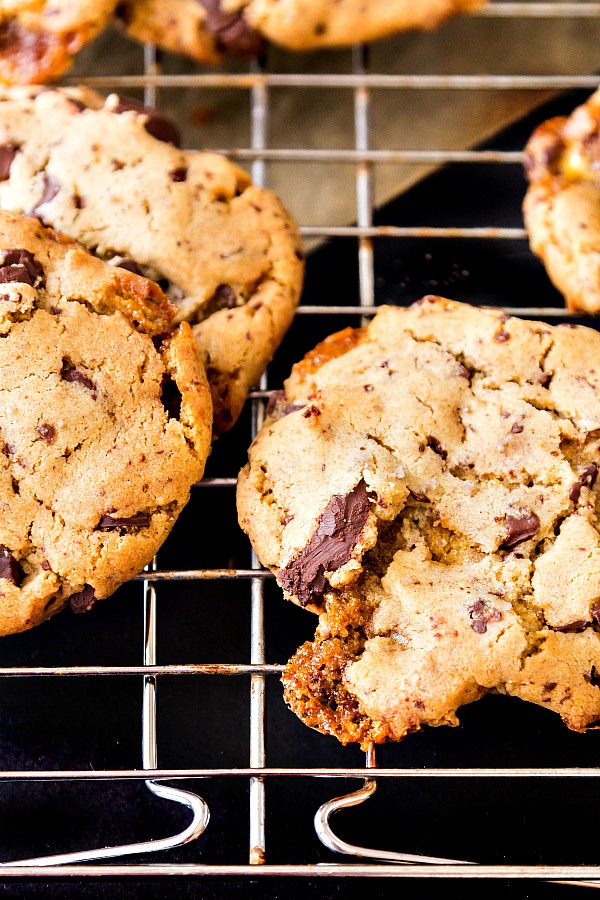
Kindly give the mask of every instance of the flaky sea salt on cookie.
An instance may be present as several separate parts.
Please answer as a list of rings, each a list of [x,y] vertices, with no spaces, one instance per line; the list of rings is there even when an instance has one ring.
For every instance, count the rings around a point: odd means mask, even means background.
[[[0,577],[0,635],[30,629],[69,604],[75,612],[83,612],[143,569],[164,541],[188,499],[191,485],[202,476],[211,441],[212,412],[209,388],[188,323],[170,330],[175,309],[155,283],[94,258],[75,242],[44,227],[36,220],[0,211]]]
[[[308,724],[347,742],[398,740],[426,725],[457,724],[457,709],[491,690],[517,696],[558,712],[568,727],[580,732],[600,718],[600,536],[597,520],[600,411],[600,335],[591,329],[530,322],[438,297],[428,297],[408,308],[382,307],[367,328],[340,331],[321,343],[294,367],[283,392],[276,394],[238,480],[238,517],[262,563],[273,571],[286,596],[320,615],[315,640],[304,645],[288,664],[283,679],[287,704]]]

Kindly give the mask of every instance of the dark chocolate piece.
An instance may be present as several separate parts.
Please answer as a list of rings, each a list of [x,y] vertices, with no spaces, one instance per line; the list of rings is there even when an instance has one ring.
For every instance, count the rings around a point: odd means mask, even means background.
[[[589,623],[583,620],[577,620],[562,626],[558,627],[554,627],[552,630],[563,633],[580,632],[586,628]]]
[[[233,287],[227,284],[223,284],[218,286],[214,294],[209,302],[218,309],[231,309],[236,307],[237,303],[237,295]]]
[[[230,13],[224,12],[221,8],[220,0],[200,0],[207,14],[204,24],[207,30],[215,36],[217,48],[223,52],[228,51],[242,56],[251,55],[258,55],[264,47],[264,41],[258,33],[252,30],[243,16],[243,10]]]
[[[150,516],[146,513],[139,513],[127,518],[116,518],[106,514],[102,516],[97,527],[101,530],[107,531],[116,530],[123,528],[140,528],[147,527],[150,523]]]
[[[266,409],[266,415],[276,420],[280,419],[296,411],[303,409],[305,405],[304,403],[288,403],[286,395],[284,390],[274,391],[270,397]]]
[[[61,185],[52,175],[47,172],[44,172],[44,186],[42,196],[36,203],[32,209],[32,213],[36,213],[39,207],[53,199],[58,194],[61,189]]]
[[[297,596],[302,606],[320,599],[326,589],[326,581],[324,572],[337,570],[350,560],[352,553],[367,520],[371,505],[367,492],[366,484],[362,480],[348,495],[334,495],[319,518],[317,529],[303,551],[284,568],[278,571],[278,580],[282,587],[292,595]]]
[[[269,417],[280,418],[281,414],[280,410],[286,405],[287,401],[285,390],[278,390],[273,392],[269,398],[266,408],[266,415]]]
[[[480,600],[468,607],[468,611],[472,620],[472,629],[477,633],[482,634],[487,631],[487,624],[491,621],[501,621],[503,617],[501,612],[496,607],[489,607],[485,600]]]
[[[591,489],[594,485],[597,477],[598,469],[597,465],[592,463],[587,466],[583,470],[578,481],[573,484],[569,492],[569,497],[573,502],[577,502],[579,499],[581,490],[584,486]]]
[[[419,502],[430,503],[430,501],[426,494],[423,492],[409,488],[409,493],[413,498]]]
[[[82,591],[72,595],[69,600],[70,607],[73,613],[80,614],[90,610],[94,604],[96,599],[94,589],[89,585],[85,585]]]
[[[46,423],[42,423],[36,427],[36,431],[42,439],[45,442],[49,444],[53,443],[56,437],[56,432],[55,428],[50,424]]]
[[[117,259],[111,260],[111,264],[115,266],[126,270],[136,275],[143,276],[143,274],[140,268],[136,262],[132,259],[128,258],[115,258]]]
[[[43,275],[43,270],[29,251],[22,249],[13,249],[5,251],[4,261],[0,268],[0,283],[23,283],[33,286],[37,286]]]
[[[428,436],[427,441],[428,446],[438,455],[445,461],[448,455],[446,450],[443,447],[440,441],[436,437],[432,436]]]
[[[133,111],[145,114],[147,118],[144,127],[147,132],[158,140],[172,144],[177,147],[181,147],[181,136],[178,128],[171,120],[163,116],[152,109],[144,106],[141,102],[133,98],[120,96],[118,104],[113,111],[119,114],[129,111]]]
[[[169,172],[169,176],[172,182],[178,183],[181,182],[185,182],[187,178],[188,171],[187,167],[179,167]]]
[[[93,392],[94,396],[96,395],[96,386],[92,380],[82,371],[71,364],[70,364],[63,360],[63,367],[61,372],[61,376],[64,381],[72,383],[79,383]]]
[[[18,145],[12,144],[11,143],[0,146],[0,182],[3,182],[9,179],[11,167],[15,157],[20,149]]]
[[[17,562],[8,550],[2,548],[0,551],[0,579],[4,579],[10,581],[13,585],[18,587],[20,583],[20,570]]]
[[[524,428],[524,426],[520,423],[515,423],[512,425],[511,432],[514,434],[519,434],[523,432]]]
[[[507,530],[507,536],[503,544],[503,548],[511,548],[533,537],[538,533],[540,526],[540,521],[537,515],[531,510],[523,510],[516,514],[507,514],[505,519]]]

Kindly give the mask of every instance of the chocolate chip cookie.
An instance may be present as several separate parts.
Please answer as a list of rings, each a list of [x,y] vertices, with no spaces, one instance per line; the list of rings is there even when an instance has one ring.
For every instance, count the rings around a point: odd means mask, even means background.
[[[54,80],[68,69],[75,55],[102,30],[112,16],[117,0],[0,0],[0,82],[7,84],[45,83]]]
[[[202,62],[217,62],[224,53],[257,54],[264,39],[295,51],[305,51],[323,47],[350,45],[360,41],[371,41],[403,30],[434,28],[451,15],[474,9],[485,0],[371,0],[366,4],[360,0],[127,0],[118,4],[117,14],[131,36],[142,41],[151,41],[169,50],[186,54]]]
[[[218,154],[178,150],[178,131],[168,119],[116,94],[105,98],[89,90],[67,89],[11,88],[0,93],[0,207],[37,216],[44,222],[76,239],[97,256],[158,281],[179,309],[178,318],[191,322],[213,393],[215,433],[224,432],[236,421],[250,388],[256,384],[293,318],[299,298],[303,272],[303,258],[298,228],[275,194],[252,184],[248,174]]]
[[[211,396],[188,323],[169,331],[175,309],[153,282],[94,258],[77,243],[43,226],[35,219],[0,211],[0,545],[0,636],[31,628],[68,605],[76,612],[83,612],[143,569],[168,535],[189,497],[191,485],[201,477],[211,441]]]
[[[343,330],[324,341],[294,367],[284,389],[271,397],[267,418],[252,446],[238,482],[238,518],[264,565],[273,570],[286,597],[320,615],[315,640],[304,644],[288,663],[283,678],[286,702],[307,724],[346,743],[397,740],[428,725],[457,725],[457,709],[491,691],[519,697],[557,712],[571,730],[582,731],[600,718],[600,551],[598,471],[600,451],[600,334],[589,328],[526,321],[438,297],[427,297],[408,308],[382,307],[367,328]]]
[[[524,219],[532,251],[540,257],[553,284],[564,295],[568,308],[595,313],[600,311],[600,89],[568,117],[555,117],[541,124],[533,133],[525,148],[525,169],[528,185],[523,206]]]

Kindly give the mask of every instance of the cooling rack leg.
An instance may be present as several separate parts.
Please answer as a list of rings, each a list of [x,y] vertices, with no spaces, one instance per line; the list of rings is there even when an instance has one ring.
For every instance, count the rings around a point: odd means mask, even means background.
[[[374,794],[377,786],[375,779],[365,779],[363,787],[356,791],[327,801],[318,809],[314,819],[314,824],[317,835],[324,845],[334,852],[366,858],[409,864],[466,864],[462,861],[424,856],[398,853],[391,851],[381,851],[350,844],[338,837],[333,831],[330,824],[330,818],[338,811],[362,804]],[[374,746],[371,742],[366,755],[366,768],[376,768],[375,750]]]
[[[178,789],[156,782],[146,781],[147,788],[158,797],[182,805],[191,810],[193,817],[191,822],[182,832],[170,837],[149,841],[26,859],[0,864],[0,868],[13,865],[29,867],[65,865],[169,850],[195,840],[206,828],[209,818],[208,806],[202,798],[190,792]],[[154,676],[144,676],[143,713],[143,769],[155,769],[157,764],[156,713],[156,680]],[[148,581],[144,581],[144,665],[153,665],[156,661],[156,589]],[[149,568],[156,571],[156,557]]]

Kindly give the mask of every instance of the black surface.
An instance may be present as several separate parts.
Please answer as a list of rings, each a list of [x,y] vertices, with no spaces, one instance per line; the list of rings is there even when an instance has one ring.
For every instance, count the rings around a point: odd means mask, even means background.
[[[381,781],[377,794],[366,805],[341,813],[334,821],[339,835],[352,842],[423,854],[511,864],[597,864],[595,813],[600,801],[598,780],[408,780],[404,782]],[[142,678],[138,677],[0,679],[0,752],[2,769],[140,767]],[[190,814],[152,797],[141,784],[13,784],[0,784],[1,851],[3,860],[163,836],[185,827]],[[423,240],[376,240],[377,302],[406,304],[429,292],[475,303],[511,305],[564,305],[525,241]],[[594,766],[600,755],[600,733],[570,733],[555,714],[517,700],[490,696],[462,710],[460,728],[431,729],[378,750],[379,765],[419,767],[511,767]],[[283,879],[195,879],[7,881],[0,875],[0,896],[69,898],[232,898],[239,894],[260,898],[368,896],[385,898],[506,897],[531,900],[581,896],[581,889],[523,881]],[[159,765],[165,767],[248,766],[249,679],[200,677],[160,678],[158,695]],[[166,584],[159,587],[159,663],[248,662],[250,641],[249,583]],[[142,606],[140,585],[127,585],[85,617],[64,613],[29,633],[2,639],[2,665],[141,664]],[[449,165],[378,212],[378,224],[490,225],[522,227],[521,203],[526,186],[519,165]],[[199,488],[159,555],[159,568],[250,565],[249,544],[236,525],[234,489]],[[324,779],[280,779],[267,783],[267,862],[272,863],[344,862],[320,845],[311,823],[319,803],[358,784]],[[211,823],[199,841],[168,854],[139,858],[139,862],[247,863],[248,787],[243,779],[211,779],[186,785],[204,796],[211,808]],[[306,728],[284,706],[278,679],[268,678],[267,764],[271,766],[363,766],[363,754]],[[308,260],[303,303],[348,305],[359,300],[355,240],[339,239],[314,252]],[[274,583],[266,587],[267,662],[282,663],[314,631],[312,615],[283,601]],[[271,387],[278,387],[293,362],[325,335],[358,320],[350,316],[298,316],[269,370]],[[245,459],[250,430],[248,409],[234,429],[215,445],[206,475],[235,475]],[[504,150],[521,149],[536,123],[551,115],[568,112],[588,94],[570,91],[486,145]]]

